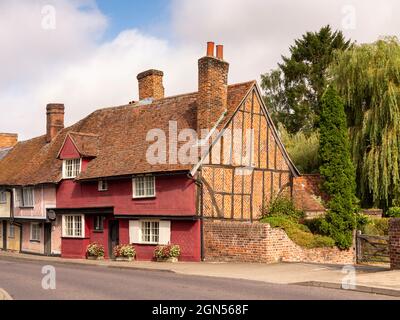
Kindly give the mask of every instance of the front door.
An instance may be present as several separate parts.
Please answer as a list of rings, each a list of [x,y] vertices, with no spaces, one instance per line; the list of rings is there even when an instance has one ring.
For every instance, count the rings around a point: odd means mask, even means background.
[[[113,248],[118,245],[119,245],[119,221],[115,220],[110,220],[109,223],[109,257],[111,258],[115,258],[113,252]]]
[[[45,223],[44,226],[44,254],[48,256],[52,255],[51,254],[51,234],[52,224],[50,223]]]

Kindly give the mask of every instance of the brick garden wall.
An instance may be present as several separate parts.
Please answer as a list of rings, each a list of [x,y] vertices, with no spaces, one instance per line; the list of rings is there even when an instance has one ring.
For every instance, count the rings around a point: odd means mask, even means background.
[[[287,235],[283,230],[275,228],[271,228],[269,224],[240,222],[206,220],[204,223],[204,233],[205,257],[206,261],[243,262],[273,263],[278,262],[306,262],[336,264],[353,264],[355,261],[355,248],[346,251],[342,251],[336,248],[325,248],[305,249],[297,245],[289,239]]]
[[[389,234],[389,248],[390,254],[391,268],[394,269],[399,269],[400,271],[400,218],[396,218],[398,219],[391,219],[390,221]]]

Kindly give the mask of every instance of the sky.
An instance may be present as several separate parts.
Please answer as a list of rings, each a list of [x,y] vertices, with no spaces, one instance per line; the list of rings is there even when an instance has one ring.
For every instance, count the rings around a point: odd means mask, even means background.
[[[205,54],[207,40],[225,45],[225,58],[230,64],[229,83],[260,80],[260,75],[274,68],[296,39],[307,31],[317,31],[323,26],[329,24],[335,29],[341,29],[347,37],[359,43],[372,42],[385,35],[398,35],[400,28],[400,3],[396,0],[273,0],[152,0],[145,1],[108,0],[0,0],[0,111],[0,132],[18,133],[22,141],[45,133],[46,120],[45,109],[47,103],[64,103],[66,108],[65,121],[67,127],[99,108],[125,104],[138,98],[136,74],[151,68],[163,70],[166,96],[197,91],[197,60]]]

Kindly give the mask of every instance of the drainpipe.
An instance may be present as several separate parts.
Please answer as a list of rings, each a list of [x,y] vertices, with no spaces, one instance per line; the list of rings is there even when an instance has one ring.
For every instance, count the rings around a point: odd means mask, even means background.
[[[204,242],[204,222],[203,201],[203,196],[202,198],[203,192],[203,183],[201,177],[201,172],[198,172],[198,177],[197,179],[193,177],[190,172],[188,175],[187,175],[189,179],[193,180],[194,182],[200,189],[197,193],[197,207],[196,209],[198,212],[199,208],[199,204],[200,206],[200,236],[201,248],[200,246],[201,254],[201,261],[204,261],[205,257]]]

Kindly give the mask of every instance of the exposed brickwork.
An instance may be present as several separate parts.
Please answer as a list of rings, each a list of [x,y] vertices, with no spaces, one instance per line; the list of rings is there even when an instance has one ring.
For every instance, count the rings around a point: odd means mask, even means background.
[[[395,218],[397,219],[391,219],[390,221],[389,234],[389,248],[390,254],[391,268],[394,269],[400,270],[400,218]]]
[[[6,148],[13,147],[17,144],[18,140],[18,135],[16,134],[4,133],[0,133],[0,149],[2,148]]]
[[[298,208],[307,212],[312,216],[318,216],[325,213],[325,209],[320,200],[327,200],[327,196],[321,191],[321,187],[322,178],[318,175],[303,175],[293,179],[293,199],[295,204]]]
[[[164,98],[164,92],[165,94],[163,83],[163,72],[158,70],[152,70],[154,69],[140,73],[137,77],[139,84],[139,99],[141,100],[149,98],[152,98],[156,100]]]
[[[217,221],[205,220],[204,225],[205,255],[207,261],[251,262],[265,263],[286,262],[305,262],[318,263],[341,264],[353,264],[355,261],[355,248],[343,252],[337,248],[322,248],[306,249],[299,246],[289,239],[287,235],[282,229],[272,228],[268,224],[225,221]]]
[[[46,142],[49,143],[55,138],[59,131],[61,131],[64,127],[64,105],[62,104],[48,104],[47,107],[47,127]]]
[[[212,129],[227,107],[228,78],[229,64],[223,60],[210,56],[205,56],[199,60],[198,65],[199,72],[198,97],[197,127],[200,134],[202,129]]]

